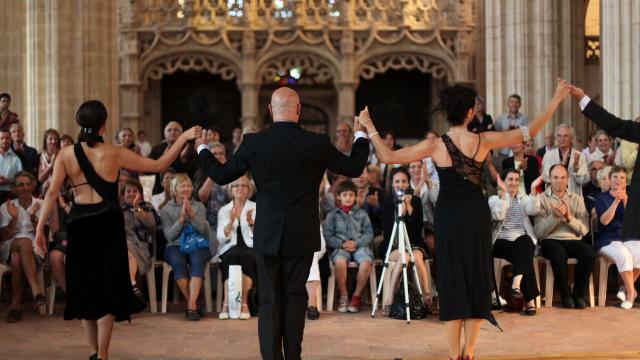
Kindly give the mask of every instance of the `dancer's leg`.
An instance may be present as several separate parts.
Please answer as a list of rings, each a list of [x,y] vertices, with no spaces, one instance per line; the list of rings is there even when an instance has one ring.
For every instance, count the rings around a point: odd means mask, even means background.
[[[107,360],[109,356],[108,355],[111,338],[113,329],[114,319],[114,315],[108,314],[97,320],[98,336],[98,358],[103,360]]]
[[[449,356],[453,359],[457,359],[461,355],[460,350],[460,342],[463,320],[453,320],[451,321],[445,321],[445,329],[449,347]]]
[[[86,336],[92,351],[92,354],[98,353],[98,328],[96,320],[82,320],[83,328],[84,326]]]
[[[473,358],[474,356],[475,347],[479,334],[482,319],[464,319],[464,328],[465,344],[462,356],[466,356],[468,355]]]

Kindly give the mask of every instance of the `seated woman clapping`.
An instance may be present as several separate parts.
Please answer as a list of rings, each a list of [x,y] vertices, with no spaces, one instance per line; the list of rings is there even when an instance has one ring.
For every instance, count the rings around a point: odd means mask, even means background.
[[[170,185],[172,199],[160,210],[160,215],[164,232],[167,242],[164,253],[165,260],[169,263],[172,268],[176,282],[187,303],[186,318],[195,321],[200,320],[204,312],[202,308],[197,305],[197,301],[203,282],[205,267],[211,256],[208,248],[199,248],[187,254],[180,251],[180,243],[183,232],[189,224],[203,237],[208,238],[210,229],[206,217],[206,210],[203,204],[192,199],[193,187],[191,180],[186,174],[176,174]]]
[[[231,183],[230,188],[232,201],[221,208],[218,213],[217,236],[219,244],[218,255],[222,261],[221,268],[224,281],[224,299],[223,308],[219,315],[220,320],[229,319],[227,289],[230,265],[240,265],[242,269],[242,302],[240,319],[250,319],[250,314],[247,302],[249,291],[257,278],[256,256],[253,247],[253,229],[255,218],[256,203],[249,200],[255,191],[253,183],[247,176],[243,176]]]
[[[617,267],[624,284],[618,292],[618,297],[622,302],[620,306],[624,309],[632,308],[637,293],[634,289],[634,284],[640,274],[640,241],[636,239],[621,239],[621,233],[622,225],[628,200],[626,188],[627,184],[627,177],[625,169],[620,166],[615,166],[609,171],[610,190],[597,195],[595,199],[595,208],[598,218],[598,229],[594,247],[602,255],[615,261]]]
[[[142,185],[136,180],[128,179],[120,190],[123,201],[122,206],[125,224],[125,230],[127,241],[129,265],[129,272],[134,292],[138,297],[142,298],[143,294],[141,289],[137,283],[136,278],[136,274],[146,274],[151,265],[151,257],[150,248],[153,244],[156,224],[156,220],[153,208],[150,203],[144,202]]]
[[[489,201],[493,222],[492,238],[493,242],[493,256],[507,260],[513,264],[513,281],[509,293],[508,300],[512,308],[517,307],[517,311],[521,311],[523,299],[526,303],[525,314],[531,316],[536,314],[535,300],[539,293],[535,276],[533,261],[534,253],[537,241],[529,216],[536,216],[540,210],[540,203],[538,197],[534,195],[538,187],[542,182],[542,177],[538,177],[530,186],[531,191],[530,196],[520,190],[520,172],[509,168],[504,174],[505,180],[497,179],[500,190],[500,195],[491,196]]]
[[[422,235],[423,223],[423,213],[422,202],[420,198],[409,194],[405,194],[402,202],[404,223],[406,227],[412,252],[423,292],[424,303],[430,305],[432,301],[430,291],[431,287],[425,264],[426,246]],[[410,187],[410,174],[403,166],[392,170],[390,175],[392,183],[391,192],[386,195],[382,205],[383,211],[383,228],[384,240],[381,247],[385,254],[390,242],[396,216],[398,212],[396,202],[398,198],[398,191],[406,192]],[[394,243],[394,248],[389,257],[389,261],[394,263],[391,272],[389,288],[393,291],[384,291],[382,316],[388,316],[390,311],[394,293],[399,283],[398,280],[402,270],[402,261],[399,255],[398,244]],[[406,253],[407,262],[410,263]]]

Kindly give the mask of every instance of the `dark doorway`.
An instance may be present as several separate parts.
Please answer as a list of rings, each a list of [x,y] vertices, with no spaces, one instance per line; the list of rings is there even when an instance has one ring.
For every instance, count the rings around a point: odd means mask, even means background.
[[[178,72],[171,75],[164,76],[161,83],[162,99],[162,128],[170,121],[179,121],[185,129],[195,125],[207,126],[214,125],[220,128],[223,142],[230,139],[233,128],[240,126],[241,106],[241,95],[236,85],[235,80],[225,81],[220,76],[211,74],[207,72]]]
[[[368,105],[370,113],[376,124],[378,130],[392,130],[398,138],[423,138],[425,133],[429,128],[430,110],[432,106],[431,101],[432,77],[416,70],[412,71],[400,70],[391,70],[370,80],[360,79],[360,83],[356,93],[356,113]]]

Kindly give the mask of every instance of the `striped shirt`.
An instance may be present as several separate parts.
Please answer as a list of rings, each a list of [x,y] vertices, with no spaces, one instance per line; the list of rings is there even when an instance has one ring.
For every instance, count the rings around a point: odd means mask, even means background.
[[[524,224],[524,215],[518,201],[517,196],[510,199],[509,207],[506,214],[501,230],[498,234],[497,238],[511,241],[515,241],[517,238],[526,234]]]

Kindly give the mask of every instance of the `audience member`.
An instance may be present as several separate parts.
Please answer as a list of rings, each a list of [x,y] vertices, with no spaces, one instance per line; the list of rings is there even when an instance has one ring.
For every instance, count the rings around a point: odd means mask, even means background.
[[[476,98],[474,110],[474,117],[472,121],[468,124],[468,130],[475,133],[481,133],[485,131],[494,131],[495,129],[492,117],[485,112],[485,102],[482,96],[478,95]]]
[[[47,129],[44,134],[42,148],[40,155],[40,163],[38,169],[38,181],[41,185],[40,193],[45,194],[51,182],[53,171],[54,161],[60,149],[60,136],[57,130],[51,129]]]
[[[624,167],[627,173],[627,180],[630,185],[634,169],[639,147],[637,143],[630,142],[625,140],[621,140],[620,146],[616,152],[615,163],[617,165]],[[640,122],[640,116],[633,121]]]
[[[231,202],[222,207],[218,213],[217,239],[219,243],[217,255],[221,260],[221,270],[223,275],[224,285],[223,307],[218,319],[224,320],[229,318],[228,291],[229,265],[240,265],[242,269],[242,282],[240,319],[246,320],[250,318],[250,311],[247,303],[249,291],[257,280],[257,271],[256,254],[253,248],[253,230],[256,213],[256,203],[248,199],[255,193],[254,186],[248,176],[242,176],[230,184]]]
[[[624,285],[619,290],[618,297],[622,302],[620,306],[624,309],[631,309],[637,294],[633,285],[640,274],[640,241],[636,239],[621,239],[621,232],[625,209],[627,205],[628,197],[626,189],[627,185],[626,172],[623,167],[616,166],[611,169],[609,175],[611,186],[609,191],[598,194],[595,201],[595,207],[598,220],[598,229],[594,246],[595,250],[605,257],[614,261]]]
[[[518,181],[520,187],[519,191],[524,193],[529,194],[531,190],[531,185],[534,180],[540,176],[540,170],[538,161],[535,156],[526,156],[524,153],[524,143],[518,143],[520,144],[515,144],[510,147],[513,155],[502,162],[502,169],[513,169],[520,174]],[[535,191],[532,195],[536,195]]]
[[[524,114],[520,112],[521,104],[521,97],[517,94],[513,94],[509,96],[507,105],[508,107],[508,113],[503,114],[498,117],[495,122],[495,129],[498,131],[504,131],[519,127],[520,126],[527,126],[528,122],[528,117]],[[494,156],[494,163],[499,164],[510,155],[510,148],[500,148]]]
[[[225,143],[226,151],[226,155],[227,153],[229,157],[232,156],[239,147],[242,141],[243,131],[242,127],[238,126],[236,126],[232,131],[232,136],[231,140]]]
[[[14,181],[17,174],[23,170],[22,162],[12,148],[12,140],[8,128],[0,128],[0,203],[4,203],[11,192],[11,185]]]
[[[150,249],[152,249],[155,234],[156,220],[153,208],[150,204],[144,201],[142,185],[137,180],[127,180],[124,185],[120,190],[123,201],[122,207],[124,216],[125,230],[127,241],[129,268],[130,278],[134,292],[139,298],[143,299],[143,294],[141,289],[137,282],[137,275],[146,274],[152,265],[152,255]]]
[[[520,171],[512,169],[505,170],[504,182],[498,178],[498,185],[501,191],[499,196],[493,196],[488,199],[493,221],[492,231],[493,249],[493,257],[505,259],[513,264],[513,279],[507,298],[510,303],[511,310],[518,311],[522,309],[522,300],[526,305],[524,313],[530,316],[536,315],[535,299],[539,295],[539,291],[536,280],[533,259],[537,241],[532,224],[529,217],[538,215],[540,208],[539,198],[535,196],[537,187],[542,183],[542,176],[538,177],[528,185],[531,196],[522,191]]]
[[[545,145],[538,149],[536,153],[540,158],[543,158],[546,153],[554,150],[554,145],[555,143],[554,138],[554,134],[551,132],[546,132],[544,137],[544,141]]]
[[[149,156],[151,152],[152,148],[152,146],[150,143],[146,138],[146,132],[143,130],[139,130],[137,134],[137,138],[136,145],[138,146],[140,150],[140,154],[144,156]]]
[[[332,260],[335,265],[335,275],[340,294],[339,303],[337,310],[341,312],[359,312],[361,305],[361,293],[368,281],[374,258],[372,251],[369,246],[373,238],[373,230],[367,213],[356,205],[357,187],[349,179],[339,184],[336,192],[341,204],[328,214],[322,226],[327,245],[334,249],[332,255]],[[354,260],[358,265],[358,270],[356,286],[350,302],[348,298],[346,279],[348,264]]]
[[[376,188],[382,188],[382,172],[381,168],[377,165],[373,164],[370,164],[366,166],[366,167],[369,174],[369,185]]]
[[[582,151],[585,157],[585,159],[590,159],[591,155],[592,154],[596,151],[597,147],[596,134],[598,132],[594,132],[588,137],[587,146]]]
[[[388,260],[393,263],[389,284],[384,284],[392,291],[386,291],[382,304],[382,316],[388,316],[395,291],[399,285],[398,281],[402,271],[402,261],[398,243],[391,238],[393,229],[398,211],[398,206],[402,206],[402,216],[409,240],[410,247],[404,255],[408,265],[408,250],[412,253],[423,294],[424,304],[431,304],[432,300],[430,292],[430,280],[427,275],[425,263],[426,251],[426,245],[422,237],[423,222],[422,205],[420,198],[406,193],[410,188],[410,174],[404,167],[393,169],[391,176],[391,190],[386,196],[383,203],[383,218],[384,240],[381,246],[381,253],[385,255],[391,241],[393,249]],[[399,199],[398,191],[403,191],[402,204],[397,204]],[[402,230],[397,228],[397,232]]]
[[[350,124],[346,122],[342,122],[337,125],[336,130],[336,139],[334,144],[337,149],[344,154],[348,156],[350,155],[353,141],[353,130]]]
[[[177,285],[187,302],[186,318],[195,321],[200,320],[204,312],[196,303],[203,283],[205,267],[211,256],[208,248],[199,248],[187,254],[183,253],[180,249],[180,238],[187,225],[191,225],[203,237],[210,239],[210,229],[206,219],[206,211],[203,204],[192,199],[193,187],[191,180],[186,174],[179,173],[171,181],[171,199],[160,211],[164,235],[167,241],[164,254],[164,258],[172,268]]]
[[[151,200],[151,204],[158,213],[171,199],[171,182],[176,174],[175,170],[169,167],[165,172],[161,174],[163,192],[152,195]]]
[[[551,262],[554,275],[554,282],[562,297],[562,307],[584,309],[586,305],[584,298],[587,292],[590,277],[593,270],[595,259],[595,252],[590,246],[581,240],[587,233],[589,229],[589,218],[583,200],[579,195],[567,190],[569,179],[569,172],[563,164],[556,164],[551,167],[549,175],[550,185],[546,191],[539,195],[541,210],[536,219],[534,228],[536,237],[541,240],[541,253]],[[567,272],[568,268],[567,262],[568,258],[576,258],[578,262],[575,269],[575,279],[572,293],[569,287]]]
[[[598,182],[597,175],[600,170],[605,167],[604,162],[595,160],[597,161],[592,161],[589,165],[590,182],[589,182],[583,186],[582,191],[587,212],[590,214],[595,205],[595,198],[598,194],[602,192]]]
[[[611,148],[611,143],[610,138],[603,130],[598,130],[595,135],[596,141],[597,146],[594,152],[590,154],[589,162],[598,160],[603,162],[607,165],[614,165],[615,156],[615,152]]]
[[[550,168],[557,164],[563,164],[565,168],[569,170],[568,189],[570,193],[582,196],[582,186],[590,181],[586,159],[581,152],[572,148],[572,143],[574,139],[574,130],[572,126],[565,124],[561,124],[556,127],[555,132],[557,148],[546,153],[543,158],[543,176],[546,184],[550,183]]]
[[[197,155],[192,144],[187,144],[182,151],[177,159],[171,164],[171,168],[180,173],[185,173],[192,178],[198,166]],[[149,157],[153,159],[158,159],[169,147],[173,145],[182,132],[182,127],[178,122],[172,121],[165,126],[164,133],[164,141],[161,143],[153,147]],[[153,194],[157,194],[163,191],[162,186],[162,181],[160,174],[156,174],[156,179],[154,183]]]
[[[14,123],[9,128],[12,140],[12,149],[17,154],[21,161],[23,166],[23,170],[29,171],[35,176],[38,172],[38,164],[39,158],[37,149],[29,146],[23,141],[25,136],[22,125],[19,123]]]
[[[67,146],[74,145],[75,143],[75,142],[71,136],[67,134],[65,134],[61,136],[61,148],[63,148]]]
[[[16,198],[8,201],[0,206],[0,238],[4,240],[0,246],[0,254],[3,262],[12,265],[12,297],[11,306],[6,319],[10,323],[20,321],[22,314],[20,310],[23,290],[22,273],[26,277],[34,298],[34,307],[41,314],[46,313],[46,303],[44,295],[44,290],[38,282],[37,269],[44,261],[44,254],[38,251],[35,240],[35,228],[38,222],[42,201],[32,196],[37,185],[35,178],[30,172],[20,171],[16,176],[13,184],[13,192]],[[7,129],[3,129],[3,134],[7,134]]]
[[[207,127],[207,142],[210,148],[215,143],[221,143],[221,132],[220,130],[217,126],[213,125]]]
[[[423,220],[428,226],[433,227],[435,212],[435,207],[439,192],[439,182],[434,182],[432,175],[428,170],[428,166],[425,166],[422,161],[417,161],[409,164],[410,181],[410,185],[414,192],[414,196],[420,199],[421,201],[423,213]]]
[[[19,122],[19,115],[9,110],[11,102],[11,96],[7,93],[0,93],[0,129],[8,129],[10,125],[14,124]]]
[[[218,221],[218,211],[230,201],[226,186],[222,186],[217,184],[200,169],[196,173],[196,187],[199,201],[205,204],[207,220],[212,230],[212,233],[216,233]],[[225,146],[218,142],[210,144],[210,150],[215,158],[222,164],[227,162]]]

